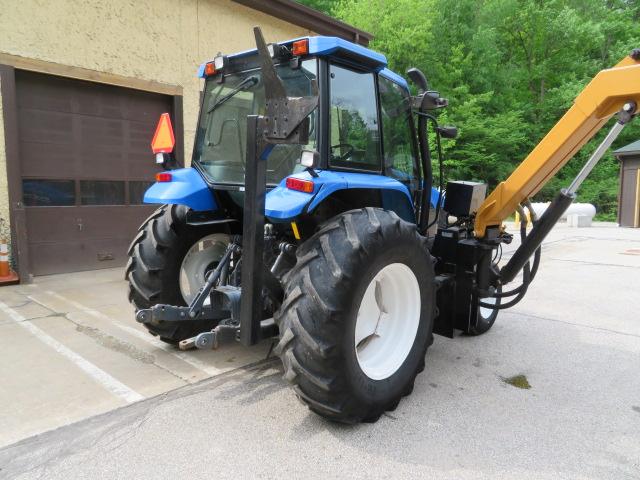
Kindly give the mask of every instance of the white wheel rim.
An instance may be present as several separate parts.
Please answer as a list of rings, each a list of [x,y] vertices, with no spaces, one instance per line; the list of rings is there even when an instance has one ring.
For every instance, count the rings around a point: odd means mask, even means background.
[[[212,269],[223,256],[229,242],[229,236],[225,234],[213,234],[202,238],[189,249],[182,262],[179,275],[179,284],[181,293],[184,300],[188,305],[192,301],[199,289],[205,283],[205,274]]]
[[[481,318],[485,319],[489,319],[495,310],[496,309],[485,307],[480,306],[479,311]],[[495,305],[497,304],[497,298],[489,297],[485,298],[483,298],[480,300],[484,303]]]
[[[361,370],[372,380],[382,380],[391,376],[402,366],[413,346],[419,326],[421,310],[421,300],[419,283],[414,273],[406,264],[394,263],[386,266],[377,273],[368,286],[361,301],[357,315],[355,331],[355,347],[357,359]]]

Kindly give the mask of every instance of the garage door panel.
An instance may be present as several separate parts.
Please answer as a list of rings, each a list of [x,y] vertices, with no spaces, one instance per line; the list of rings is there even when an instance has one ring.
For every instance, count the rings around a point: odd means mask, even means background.
[[[117,88],[105,86],[98,92],[90,87],[80,90],[76,98],[77,104],[77,112],[84,115],[102,118],[111,118],[117,120],[126,119],[126,95],[119,93]]]
[[[115,119],[106,119],[97,117],[85,116],[77,116],[80,123],[81,140],[82,145],[89,145],[95,148],[106,147],[111,147],[115,145],[122,145],[124,144],[126,123]]]
[[[52,81],[50,76],[25,72],[16,71],[16,82],[20,84],[20,88],[16,91],[17,97],[17,104],[19,109],[33,109],[44,111],[66,112],[70,113],[74,111],[74,98],[76,93],[74,88],[69,88],[69,86],[63,79],[55,79],[58,81]]]
[[[138,121],[155,126],[161,114],[166,112],[170,114],[172,106],[168,103],[163,105],[157,101],[156,95],[145,92],[140,92],[138,91],[133,93],[131,102],[127,102],[126,118],[133,121]]]
[[[126,263],[127,249],[140,224],[157,207],[145,205],[141,206],[101,207],[41,208],[27,208],[27,226],[29,233],[29,246],[32,271],[37,275],[122,266]],[[53,212],[58,219],[54,227],[47,220]]]
[[[120,267],[126,264],[126,251],[129,243],[123,239],[88,239],[81,242],[74,241],[53,243],[29,243],[31,268],[35,275],[44,275],[96,269]]]
[[[138,228],[145,218],[151,214],[156,207],[147,205],[139,206],[124,206],[120,207],[112,206],[100,206],[84,207],[80,208],[82,215],[83,226],[86,237],[95,238],[103,237],[120,238],[132,240]]]
[[[33,142],[20,142],[19,146],[22,163],[22,174],[24,177],[43,178],[72,178],[78,170],[77,165],[78,161],[74,145],[70,143],[64,144],[56,144]]]
[[[114,145],[109,147],[97,148],[93,148],[89,146],[83,146],[78,154],[81,160],[77,172],[78,177],[84,179],[97,179],[101,178],[110,179],[125,179],[127,175],[128,154],[118,145]]]
[[[137,155],[129,154],[126,164],[128,178],[134,178],[138,180],[154,180],[156,172],[158,172],[158,167],[155,163],[153,157],[149,155],[145,155],[141,154]]]
[[[53,242],[64,241],[77,236],[76,234],[82,227],[78,226],[78,221],[81,217],[79,207],[26,207],[26,219],[28,235],[29,240],[35,242]]]
[[[152,122],[146,122],[130,121],[129,126],[127,143],[128,151],[132,151],[138,153],[143,153],[151,157],[153,156],[151,148],[151,141],[153,137],[159,116]]]
[[[71,114],[65,113],[25,109],[19,109],[19,140],[25,142],[32,142],[58,144],[74,144],[73,127],[73,118]]]
[[[39,207],[27,208],[27,227],[31,238],[41,242],[79,241],[84,238],[94,239],[103,237],[132,239],[140,224],[157,207],[148,205],[141,205],[137,206],[94,206],[72,207]],[[51,222],[52,215],[56,217],[56,222]]]
[[[19,71],[16,75],[17,83],[20,150],[27,228],[31,272],[36,275],[121,266],[126,263],[126,251],[139,226],[157,206],[139,205],[143,191],[159,169],[155,162],[149,146],[159,114],[171,111],[172,97],[123,88]]]

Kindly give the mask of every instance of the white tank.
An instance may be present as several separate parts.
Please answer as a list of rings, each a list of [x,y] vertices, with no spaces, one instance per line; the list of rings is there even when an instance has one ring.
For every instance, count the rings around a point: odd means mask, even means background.
[[[569,215],[577,215],[589,217],[590,220],[592,220],[596,213],[596,209],[594,205],[587,203],[572,203],[560,218],[560,221],[566,221]],[[532,203],[533,208],[539,218],[548,207],[550,203],[548,202],[546,203]]]

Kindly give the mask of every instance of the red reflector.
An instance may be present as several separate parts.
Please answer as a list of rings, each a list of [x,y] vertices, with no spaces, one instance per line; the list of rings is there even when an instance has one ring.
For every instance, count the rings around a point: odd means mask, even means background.
[[[204,72],[206,76],[210,76],[215,74],[216,73],[215,62],[210,62],[205,65],[205,69]]]
[[[158,172],[155,177],[157,182],[170,182],[172,181],[172,177],[171,173],[165,172]]]
[[[294,56],[299,56],[308,54],[308,39],[305,39],[294,42],[292,46],[292,52]]]
[[[292,177],[288,177],[286,180],[286,187],[289,189],[303,192],[308,193],[313,193],[314,189],[314,184],[312,181],[304,180]]]

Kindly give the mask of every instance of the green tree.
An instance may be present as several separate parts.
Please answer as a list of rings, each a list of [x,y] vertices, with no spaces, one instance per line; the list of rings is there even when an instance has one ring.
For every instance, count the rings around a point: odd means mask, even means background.
[[[457,125],[459,138],[444,142],[447,178],[484,180],[492,187],[505,178],[528,154],[571,105],[576,96],[599,70],[614,65],[632,49],[640,47],[640,0],[304,0],[308,5],[324,3],[323,9],[344,21],[375,35],[370,47],[387,55],[390,68],[402,74],[411,66],[419,67],[428,77],[430,86],[449,99],[450,107],[439,113],[439,122]],[[600,215],[606,218],[615,218],[617,201],[618,164],[611,154],[607,154],[580,190],[578,201],[594,202]],[[603,130],[535,197],[540,200],[548,200],[575,175],[600,139],[606,134]],[[614,145],[620,147],[640,137],[640,126],[637,122],[627,128]]]
[[[331,15],[333,7],[337,3],[336,0],[300,0],[298,2],[315,9],[326,14]]]

